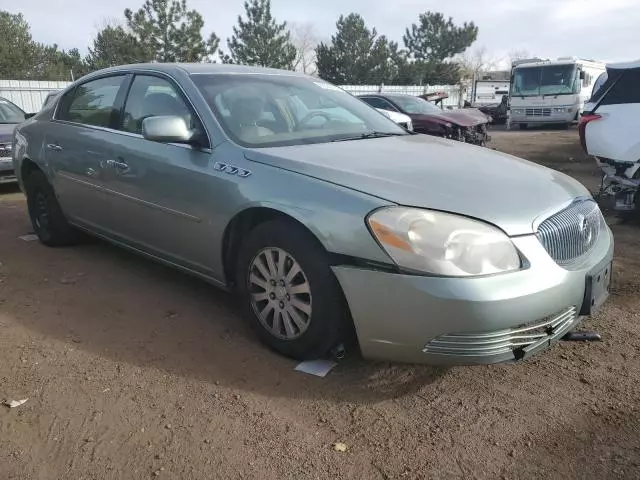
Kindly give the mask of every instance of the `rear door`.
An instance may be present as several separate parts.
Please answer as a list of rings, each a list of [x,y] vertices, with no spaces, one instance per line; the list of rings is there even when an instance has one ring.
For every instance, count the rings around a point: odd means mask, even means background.
[[[45,148],[45,159],[52,170],[55,189],[64,212],[72,221],[96,230],[108,230],[111,220],[110,209],[105,190],[105,165],[114,155],[113,146],[116,126],[118,122],[118,100],[125,93],[123,88],[127,83],[127,75],[121,74],[114,76],[108,76],[89,81],[66,93],[59,103],[53,119],[45,132],[44,144]]]
[[[640,69],[629,69],[627,70],[612,70],[598,92],[594,91],[594,99],[597,103],[594,110],[592,101],[588,104],[595,114],[601,116],[599,120],[589,122],[586,127],[586,137],[587,151],[592,155],[619,161],[635,162],[640,160]]]

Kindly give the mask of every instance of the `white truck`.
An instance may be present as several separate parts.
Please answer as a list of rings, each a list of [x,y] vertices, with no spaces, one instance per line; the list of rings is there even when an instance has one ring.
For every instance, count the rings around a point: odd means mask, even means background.
[[[571,57],[563,57],[554,61],[536,59],[515,61],[512,65],[510,90],[509,95],[510,116],[509,121],[512,127],[516,125],[525,130],[529,125],[552,124],[560,124],[568,126],[578,121],[583,111],[584,105],[591,96],[595,81],[605,70],[605,63]]]

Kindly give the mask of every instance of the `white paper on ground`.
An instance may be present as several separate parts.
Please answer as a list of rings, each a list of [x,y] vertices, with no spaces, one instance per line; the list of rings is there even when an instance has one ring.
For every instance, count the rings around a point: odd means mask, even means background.
[[[38,236],[35,234],[28,234],[18,237],[18,238],[27,242],[30,242],[38,240]]]
[[[11,408],[15,408],[20,406],[27,402],[28,399],[22,399],[22,400],[15,401],[17,400],[6,401],[3,403],[7,406]]]
[[[317,360],[307,361],[302,362],[295,367],[295,370],[320,377],[325,377],[338,363],[329,360],[321,359]]]

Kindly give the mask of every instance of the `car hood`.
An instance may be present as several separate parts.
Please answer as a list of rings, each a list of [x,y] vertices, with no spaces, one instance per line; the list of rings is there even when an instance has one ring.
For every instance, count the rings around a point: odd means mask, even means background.
[[[534,233],[534,221],[542,215],[549,215],[569,203],[573,198],[590,195],[581,184],[564,174],[509,155],[461,143],[424,135],[405,136],[247,150],[245,154],[247,159],[313,177],[381,198],[394,203],[456,213],[484,220],[498,226],[511,236]]]
[[[4,124],[0,123],[0,143],[3,143],[10,142],[12,139],[13,132],[17,124]]]
[[[458,125],[466,127],[475,126],[480,124],[489,123],[486,115],[476,108],[464,108],[466,109],[450,110],[443,110],[438,116]]]

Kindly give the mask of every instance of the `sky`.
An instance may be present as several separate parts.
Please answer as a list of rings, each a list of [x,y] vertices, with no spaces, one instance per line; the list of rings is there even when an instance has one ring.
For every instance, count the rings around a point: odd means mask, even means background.
[[[533,56],[548,58],[571,56],[606,61],[626,61],[640,59],[640,0],[446,0],[295,0],[272,0],[272,13],[277,20],[300,23],[312,23],[319,39],[328,39],[335,31],[335,23],[340,14],[360,13],[370,27],[400,43],[406,26],[417,21],[419,13],[429,10],[441,12],[446,16],[452,16],[456,25],[471,20],[479,27],[479,37],[471,49],[485,47],[490,57],[496,60],[507,59],[510,51],[524,50]],[[145,0],[0,0],[0,8],[15,13],[22,13],[31,26],[34,39],[44,43],[56,43],[62,48],[78,48],[84,53],[100,27],[110,20],[122,20],[124,8],[138,9]],[[221,39],[223,48],[243,7],[243,0],[187,0],[188,6],[199,11],[205,19],[205,36],[214,31]]]

